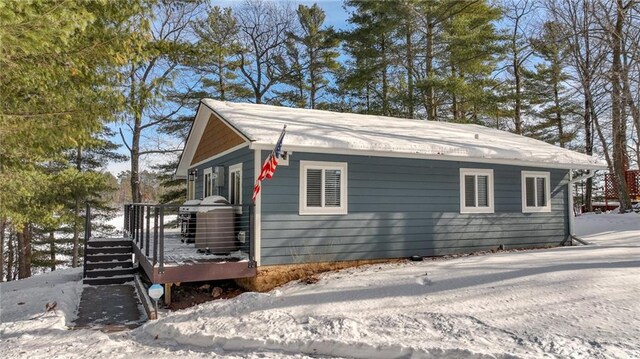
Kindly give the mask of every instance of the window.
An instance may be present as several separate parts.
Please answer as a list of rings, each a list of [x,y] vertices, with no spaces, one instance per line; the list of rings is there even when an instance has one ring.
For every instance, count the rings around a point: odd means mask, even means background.
[[[300,161],[300,199],[299,212],[301,215],[324,214],[347,214],[347,163],[342,163],[324,162]]]
[[[467,169],[461,168],[460,173],[460,213],[494,213],[493,182],[493,170],[489,169]]]
[[[522,171],[522,209],[523,213],[544,212],[551,212],[550,193],[550,172],[544,172]]]
[[[203,197],[207,197],[213,195],[213,179],[212,168],[207,168],[204,170],[203,183]]]
[[[237,205],[242,204],[242,163],[240,163],[229,167],[229,203]]]

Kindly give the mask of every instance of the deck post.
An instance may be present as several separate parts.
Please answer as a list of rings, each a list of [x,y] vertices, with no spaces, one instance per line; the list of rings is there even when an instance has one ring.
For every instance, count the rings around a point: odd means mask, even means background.
[[[86,203],[85,220],[85,229],[84,242],[83,265],[83,278],[86,277],[87,265],[87,244],[91,236],[91,212],[89,203]]]
[[[123,236],[127,236],[129,233],[129,229],[128,225],[129,221],[129,206],[130,205],[126,204],[124,206],[124,215],[123,232]]]
[[[160,273],[164,273],[164,205],[160,205],[160,212],[159,219],[160,223],[159,225],[160,229],[159,234],[159,271]]]
[[[132,206],[133,211],[132,215],[133,221],[132,225],[133,239],[136,243],[137,245],[138,226],[139,216],[138,211],[138,207],[135,203]]]
[[[167,306],[171,304],[171,293],[172,283],[165,283],[165,290],[164,295],[165,303]]]
[[[153,266],[157,265],[158,249],[158,223],[159,211],[157,206],[155,207],[154,208],[154,225],[153,246]]]
[[[139,217],[138,224],[138,232],[137,241],[141,246],[141,242],[143,238],[144,230],[144,208],[142,205],[138,205],[138,219]]]
[[[248,240],[249,246],[249,268],[256,268],[255,251],[255,244],[253,232],[254,226],[255,217],[254,215],[255,205],[249,205],[249,230],[247,231],[249,236],[249,242]]]
[[[145,252],[145,256],[147,257],[149,256],[149,252],[150,232],[150,223],[151,211],[151,207],[149,206],[147,207],[146,224],[146,228],[147,226],[146,233],[146,242],[144,245]]]

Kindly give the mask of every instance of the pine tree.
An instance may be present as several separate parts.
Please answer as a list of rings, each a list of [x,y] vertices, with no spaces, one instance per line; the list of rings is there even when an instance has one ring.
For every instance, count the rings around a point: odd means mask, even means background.
[[[530,40],[537,56],[544,61],[535,65],[535,71],[524,71],[525,77],[528,81],[530,90],[533,94],[533,115],[539,119],[530,130],[532,136],[547,142],[564,147],[575,137],[576,133],[571,125],[577,123],[576,118],[580,112],[580,107],[574,100],[574,91],[566,84],[571,77],[564,71],[568,58],[570,49],[566,40],[566,36],[559,24],[552,22],[544,22],[542,36]]]
[[[64,162],[64,152],[88,140],[96,132],[101,130],[104,121],[112,117],[122,102],[122,95],[118,88],[118,70],[137,43],[136,38],[123,23],[140,12],[144,5],[137,1],[88,1],[76,2],[53,0],[36,0],[28,2],[10,1],[0,6],[0,42],[3,48],[0,57],[0,125],[0,194],[0,218],[5,219],[10,231],[9,236],[17,239],[8,241],[17,255],[18,278],[31,276],[32,240],[35,229],[55,227],[59,220],[60,201],[51,195],[58,186],[56,172],[51,165]]]
[[[195,66],[196,71],[204,75],[202,82],[207,96],[224,101],[236,101],[249,98],[252,92],[242,84],[237,73],[240,63],[238,57],[239,52],[243,51],[238,39],[239,31],[238,23],[231,8],[222,8],[215,6],[208,10],[206,19],[199,20],[194,25],[195,32],[198,37],[197,58]]]
[[[316,4],[310,7],[299,4],[297,15],[301,34],[290,33],[290,37],[295,43],[289,47],[300,47],[290,51],[298,61],[293,62],[295,70],[293,78],[301,98],[304,107],[315,109],[323,92],[330,82],[329,76],[338,68],[337,58],[339,55],[337,49],[339,40],[333,28],[322,28],[326,17],[324,11]]]
[[[347,63],[349,75],[342,80],[342,86],[347,89],[351,89],[356,95],[361,98],[364,105],[364,113],[390,115],[396,112],[392,107],[392,79],[393,75],[392,60],[396,51],[393,35],[394,29],[397,25],[391,18],[396,4],[392,2],[382,2],[351,0],[346,1],[346,5],[354,9],[348,21],[355,27],[344,35],[346,52],[354,59]]]

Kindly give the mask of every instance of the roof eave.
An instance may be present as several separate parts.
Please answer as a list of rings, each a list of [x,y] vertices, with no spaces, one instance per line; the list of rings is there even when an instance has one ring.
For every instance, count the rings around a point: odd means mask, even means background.
[[[363,150],[343,148],[331,148],[291,145],[283,144],[283,151],[336,154],[348,155],[405,158],[466,162],[522,166],[531,167],[557,169],[564,169],[603,170],[608,168],[605,164],[585,163],[557,163],[538,161],[529,161],[514,159],[509,159],[478,157],[467,157],[451,155],[431,154],[402,152]],[[253,150],[272,150],[274,144],[251,142],[249,148]]]

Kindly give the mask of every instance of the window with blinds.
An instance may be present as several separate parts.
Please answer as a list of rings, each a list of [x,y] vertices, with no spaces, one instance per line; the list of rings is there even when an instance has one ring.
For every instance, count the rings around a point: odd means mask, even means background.
[[[460,193],[461,213],[494,213],[493,198],[493,170],[479,169],[461,169],[460,172],[461,184],[460,182],[461,189]]]
[[[523,211],[524,213],[537,212],[550,212],[551,208],[550,203],[550,172],[544,172],[522,171],[522,195]]]
[[[341,163],[321,162],[309,161],[301,161],[300,186],[300,214],[347,214],[346,197],[346,177],[347,163]]]

